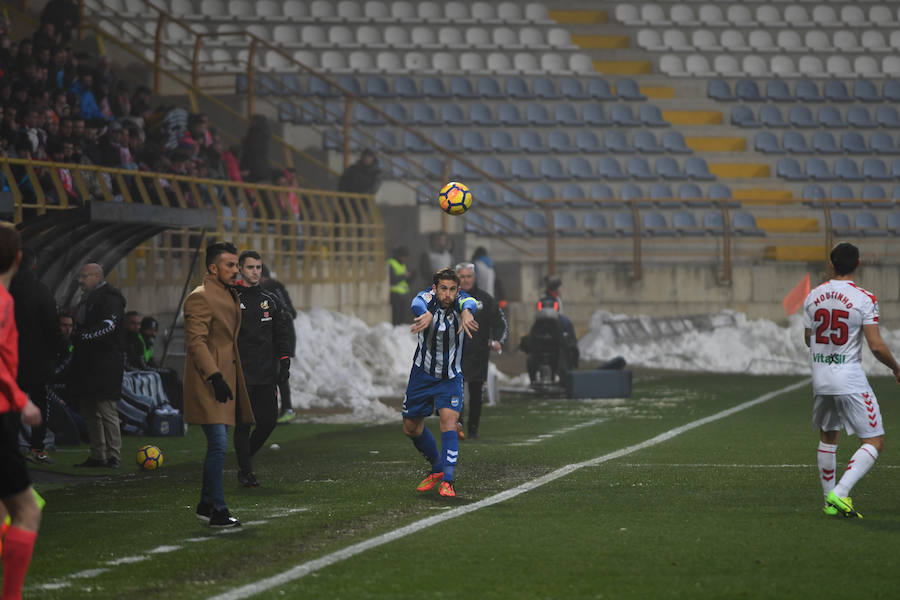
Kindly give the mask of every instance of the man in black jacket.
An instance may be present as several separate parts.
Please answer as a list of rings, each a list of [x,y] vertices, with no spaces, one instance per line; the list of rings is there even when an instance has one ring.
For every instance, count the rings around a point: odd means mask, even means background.
[[[121,391],[124,369],[124,341],[123,324],[126,300],[121,292],[105,281],[102,267],[94,262],[83,266],[79,272],[78,281],[83,294],[76,310],[73,338],[73,353],[70,369],[71,392],[80,399],[81,410],[87,426],[90,443],[90,456],[77,466],[118,468],[121,464],[121,441],[117,405]]]
[[[238,480],[244,487],[257,487],[259,482],[252,468],[251,458],[262,446],[275,427],[278,416],[277,400],[275,390],[278,383],[288,379],[290,370],[290,332],[291,322],[289,313],[281,304],[275,295],[259,286],[263,267],[261,257],[256,251],[246,250],[238,257],[241,280],[236,287],[240,300],[241,314],[241,326],[238,338],[238,347],[249,397],[256,422],[252,432],[249,424],[242,423],[235,426],[234,441],[238,464]]]
[[[281,307],[286,309],[289,314],[290,320],[289,335],[290,358],[295,358],[296,338],[296,331],[294,323],[297,316],[297,311],[284,284],[272,276],[267,266],[263,264],[260,286],[264,289],[274,294],[279,302]],[[278,421],[280,423],[288,422],[293,418],[294,412],[292,408],[289,379],[285,379],[278,382],[278,393],[280,401],[280,415]]]
[[[19,335],[18,344],[19,366],[17,382],[41,412],[42,422],[31,429],[30,450],[26,455],[27,459],[40,464],[54,463],[45,452],[44,443],[49,415],[46,386],[54,376],[57,349],[61,342],[55,298],[47,286],[38,280],[35,272],[36,264],[34,252],[25,248],[18,272],[12,280],[9,290],[15,301],[15,320]]]
[[[508,329],[505,316],[495,300],[491,295],[477,287],[475,280],[474,264],[466,262],[455,265],[455,270],[460,280],[460,289],[466,292],[479,302],[479,308],[475,316],[479,328],[471,337],[464,340],[463,361],[463,374],[469,390],[469,401],[468,438],[477,439],[482,407],[483,386],[487,379],[489,353],[493,350],[500,352],[507,337]]]

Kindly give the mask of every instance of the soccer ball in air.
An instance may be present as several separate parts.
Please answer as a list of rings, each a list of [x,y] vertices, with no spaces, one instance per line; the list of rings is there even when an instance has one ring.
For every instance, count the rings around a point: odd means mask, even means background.
[[[139,467],[144,470],[154,470],[159,468],[163,465],[164,456],[162,452],[158,447],[151,445],[144,445],[137,451],[136,460]]]
[[[439,200],[442,210],[451,215],[462,215],[471,207],[473,198],[471,191],[464,184],[456,182],[450,182],[441,189],[439,196]]]

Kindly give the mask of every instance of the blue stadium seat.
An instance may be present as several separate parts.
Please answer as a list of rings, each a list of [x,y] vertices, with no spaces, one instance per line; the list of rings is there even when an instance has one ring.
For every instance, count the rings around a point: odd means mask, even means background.
[[[600,126],[607,126],[611,125],[611,121],[607,118],[603,109],[602,105],[594,103],[584,105],[582,112],[582,117],[587,125]]]
[[[531,197],[518,185],[511,185],[512,190],[508,189],[504,189],[502,193],[502,201],[504,205],[515,208],[522,207],[534,207],[534,203],[531,201]],[[551,192],[547,193],[539,186],[534,187],[540,197],[550,198],[554,195],[547,185],[542,186]]]
[[[888,231],[894,235],[900,235],[900,212],[893,212],[887,215],[887,227]]]
[[[610,227],[606,218],[602,213],[596,212],[590,212],[584,215],[584,227],[589,234],[595,236],[606,236],[613,235],[614,231]]]
[[[736,95],[739,100],[747,102],[760,102],[764,100],[760,93],[756,81],[748,79],[742,79],[737,81],[735,88]]]
[[[895,145],[893,138],[887,132],[877,131],[872,133],[870,140],[870,148],[872,152],[879,154],[894,154],[898,153],[898,149]]]
[[[544,153],[547,149],[544,144],[539,133],[536,131],[528,129],[520,129],[519,132],[518,145],[521,150],[527,153]]]
[[[442,158],[434,157],[426,157],[422,162],[422,168],[428,173],[439,178],[443,178],[444,166],[444,161]],[[396,158],[402,158],[401,156]]]
[[[556,103],[554,107],[554,118],[557,124],[565,126],[579,127],[584,125],[584,121],[578,116],[575,106],[567,103]]]
[[[806,186],[802,189],[801,196],[804,200],[820,201],[828,197],[821,185],[811,184]],[[819,202],[813,205],[821,205],[821,202]]]
[[[493,233],[504,236],[514,236],[516,237],[524,235],[526,233],[512,217],[506,214],[499,212],[495,212],[492,216],[493,222]]]
[[[859,167],[855,161],[849,158],[842,157],[837,159],[834,165],[834,174],[836,178],[846,181],[858,181],[864,179],[860,172]]]
[[[596,135],[593,131],[583,129],[576,132],[575,139],[575,146],[579,151],[589,153],[596,153],[604,151]]]
[[[671,188],[668,184],[662,183],[655,183],[650,185],[649,193],[649,197],[655,201],[673,199],[673,193]],[[675,202],[675,206],[681,203]]]
[[[454,159],[451,164],[450,175],[450,181],[457,181],[482,180],[483,176],[472,168],[458,160]],[[484,160],[486,160],[493,157],[489,157]],[[502,168],[502,163],[500,163],[500,167]]]
[[[863,203],[855,199],[855,195],[853,190],[849,185],[843,184],[835,184],[837,185],[832,185],[829,191],[829,198],[832,200],[836,200],[836,206],[844,208],[861,208]]]
[[[567,179],[567,175],[563,169],[561,164],[558,159],[551,157],[545,157],[540,159],[539,170],[540,175],[551,180],[558,180]]]
[[[642,104],[639,109],[639,118],[642,124],[648,127],[667,127],[671,124],[665,120],[659,107],[653,104]]]
[[[369,75],[366,77],[364,87],[366,96],[377,98],[390,98],[394,97],[394,92],[392,92],[388,83],[387,80],[379,75]]]
[[[782,178],[793,181],[805,180],[807,178],[796,159],[786,157],[778,159],[776,166],[776,176]]]
[[[784,152],[779,145],[777,137],[770,131],[764,130],[756,133],[754,137],[754,150],[767,154],[780,154]],[[788,131],[785,135],[793,133],[801,139],[804,139],[802,135],[796,132]]]
[[[522,126],[527,125],[526,121],[522,119],[518,107],[513,104],[501,104],[497,110],[497,115],[499,123],[503,125]]]
[[[462,132],[460,143],[462,149],[468,152],[475,153],[484,153],[490,151],[480,131],[474,130],[466,130]]]
[[[739,235],[752,236],[762,236],[766,234],[762,229],[758,228],[755,217],[751,214],[745,211],[735,211],[732,215],[732,230]]]
[[[868,183],[864,185],[861,196],[864,201],[882,201],[887,200],[887,195],[885,189],[880,184]],[[889,203],[885,202],[877,202],[872,204],[873,206],[882,207],[890,207]]]
[[[882,95],[884,99],[889,102],[900,102],[900,80],[890,79],[884,82],[882,89]]]
[[[634,135],[634,146],[637,151],[643,153],[661,153],[665,150],[659,145],[652,131],[642,130],[637,130]]]
[[[833,233],[838,236],[846,236],[852,234],[852,230],[848,216],[843,213],[839,213],[832,211],[831,214],[831,225]]]
[[[772,79],[767,82],[766,87],[766,99],[770,101],[783,103],[784,102],[791,102],[795,101],[786,82],[780,79]]]
[[[308,94],[325,98],[336,98],[341,94],[333,86],[320,78],[315,76],[310,76],[308,83]]]
[[[389,117],[400,123],[408,123],[409,119],[406,108],[402,104],[394,103],[389,103],[384,105],[383,110]]]
[[[294,74],[287,73],[282,75],[281,83],[286,95],[304,95],[305,93],[299,77]]]
[[[839,148],[833,134],[828,131],[819,131],[814,134],[812,140],[812,148],[816,153],[825,154],[838,154],[842,152],[841,148]],[[803,149],[797,152],[806,153]]]
[[[549,184],[538,184],[531,189],[531,198],[537,201],[555,199],[557,194]]]
[[[703,228],[709,233],[716,235],[724,233],[724,223],[721,211],[705,212],[703,218]]]
[[[510,162],[510,174],[515,177],[525,180],[536,180],[542,178],[534,170],[532,163],[527,158],[513,157]]]
[[[824,88],[824,95],[826,100],[834,102],[851,102],[853,99],[849,93],[845,84],[839,80],[826,80]]]
[[[481,185],[474,190],[474,195],[480,204],[483,204],[489,207],[496,208],[503,206],[503,203],[497,198],[495,190],[492,186]],[[468,213],[472,215],[476,213]],[[468,219],[468,214],[466,218]]]
[[[425,95],[420,90],[413,79],[407,76],[396,76],[393,80],[393,85],[394,95],[400,98],[413,99],[421,98]]]
[[[278,108],[278,118],[280,122],[300,122],[300,114],[296,104],[289,101],[284,101],[279,103]]]
[[[570,100],[588,100],[591,96],[585,89],[580,80],[573,77],[562,78],[560,85],[560,93],[566,98]]]
[[[732,192],[730,188],[723,184],[716,183],[709,186],[708,197],[713,200],[728,200],[728,207],[734,207],[739,206],[739,203],[731,201],[732,197]]]
[[[686,211],[679,211],[673,214],[672,221],[672,227],[678,234],[688,236],[704,235],[704,231],[698,226],[696,218],[693,213]]]
[[[525,118],[527,122],[533,125],[544,126],[551,126],[556,124],[550,116],[548,112],[547,107],[543,104],[532,103],[525,106]]]
[[[629,78],[620,78],[615,83],[616,94],[620,99],[628,101],[642,101],[647,99],[647,96],[641,93],[637,82]]]
[[[347,74],[338,76],[337,80],[337,84],[346,90],[357,96],[362,96],[362,88],[357,78],[351,75],[345,75]]]
[[[588,80],[587,92],[591,98],[598,100],[613,100],[615,97],[612,92],[609,83],[603,78],[596,77]]]
[[[866,154],[870,153],[869,149],[866,147],[865,140],[861,134],[855,131],[850,131],[844,133],[841,137],[841,150],[846,153],[851,154]]]
[[[597,165],[597,175],[602,178],[612,180],[622,180],[626,178],[617,160],[607,157],[599,157]]]
[[[623,104],[616,104],[611,108],[610,117],[614,125],[629,127],[636,127],[640,125],[640,122],[636,119],[630,106]]]
[[[547,234],[547,224],[545,216],[539,212],[528,212],[523,215],[523,224],[527,231],[533,235],[542,236]]]
[[[452,97],[464,99],[473,99],[478,97],[478,95],[475,91],[471,81],[468,77],[457,76],[450,79],[449,92]]]
[[[708,163],[702,158],[693,156],[687,158],[685,162],[684,172],[690,179],[699,180],[715,180],[716,178],[709,170]]]
[[[587,200],[584,189],[579,185],[570,183],[563,186],[560,195],[561,198],[565,199],[570,206],[577,207],[589,207],[593,206],[593,203]],[[572,163],[570,160],[569,166],[570,174],[572,169]]]
[[[487,99],[502,99],[508,96],[501,90],[498,80],[492,77],[482,76],[477,79],[476,84],[476,92],[479,97]]]
[[[642,157],[633,157],[628,158],[626,165],[626,172],[629,177],[640,180],[647,180],[656,179],[646,160]]]
[[[823,106],[818,110],[817,117],[818,124],[823,127],[830,128],[845,128],[847,125],[842,116],[839,109],[834,106]]]
[[[568,134],[564,131],[558,130],[554,130],[548,133],[548,146],[551,151],[562,153],[571,153],[579,151],[571,143]]]
[[[694,151],[687,146],[683,134],[678,131],[667,131],[662,134],[662,145],[666,152],[677,154],[690,154]]]
[[[642,229],[642,233],[654,236],[673,236],[678,234],[673,228],[670,228],[663,214],[654,210],[644,211],[641,215]]]
[[[482,215],[474,212],[471,212],[465,216],[465,232],[475,234],[484,235],[491,234],[490,226]],[[484,188],[480,193],[488,191],[493,194],[492,188]],[[480,199],[483,196],[479,196]]]
[[[900,185],[896,185],[892,187],[891,199],[895,201],[900,201]]]
[[[379,128],[374,132],[375,144],[375,150],[382,152],[394,152],[400,149],[399,148],[394,132],[385,128]]]
[[[414,153],[434,153],[434,148],[426,142],[417,135],[407,130],[403,135],[403,148],[405,152]]]
[[[862,167],[862,174],[864,178],[879,181],[884,181],[894,179],[885,163],[880,158],[868,158],[864,160]]]
[[[682,180],[687,179],[686,174],[682,172],[676,160],[669,156],[662,156],[656,159],[656,174],[661,178],[667,180]]]
[[[471,122],[464,112],[462,106],[452,103],[448,103],[441,106],[440,120],[447,125],[464,126],[469,124]]]
[[[896,128],[900,127],[900,116],[897,111],[893,106],[879,106],[876,111],[876,120],[879,125],[886,128]]]
[[[514,143],[511,136],[507,130],[497,130],[495,131],[491,131],[489,141],[491,150],[496,152],[505,153],[513,153],[521,151]]]
[[[759,119],[762,126],[767,127],[781,128],[789,126],[784,119],[780,110],[777,105],[764,105],[760,110],[759,115]]]
[[[596,183],[590,188],[589,195],[590,198],[596,200],[613,201],[615,200],[615,196],[612,190],[608,185],[601,183]]]
[[[699,186],[693,183],[684,183],[679,186],[678,197],[683,200],[690,200],[703,199],[704,195]]]
[[[634,152],[634,150],[628,143],[626,135],[623,131],[611,130],[604,133],[604,147],[608,152],[616,154],[629,154]]]
[[[788,120],[791,125],[798,128],[815,128],[817,125],[813,118],[810,108],[804,105],[799,105],[797,106],[792,106],[788,115]]]
[[[430,76],[422,78],[422,92],[425,97],[444,99],[448,97],[448,95],[443,80],[438,77]]]
[[[736,97],[732,92],[729,83],[722,79],[710,79],[707,85],[707,96],[711,99],[718,101],[735,101]]]
[[[469,114],[471,122],[476,125],[489,126],[495,125],[499,122],[493,115],[491,109],[487,105],[479,103],[471,103],[469,109]]]
[[[824,160],[816,158],[808,158],[805,162],[805,171],[807,178],[815,180],[831,180],[833,177],[827,165]]]
[[[853,89],[853,95],[855,99],[864,102],[880,102],[882,99],[874,82],[866,79],[861,79],[854,82]]]
[[[508,77],[505,82],[505,91],[507,96],[516,99],[524,100],[525,99],[532,99],[535,97],[528,87],[527,83],[524,79],[514,76],[512,77]]]
[[[871,213],[865,212],[857,212],[854,217],[854,227],[858,232],[867,237],[881,237],[889,235],[888,229],[883,228],[879,225],[877,217]]]
[[[578,227],[577,222],[570,212],[556,210],[553,215],[554,228],[558,234],[569,237],[582,236],[586,233],[584,230]]]
[[[544,77],[540,77],[532,80],[532,91],[536,97],[544,99],[551,99],[553,100],[562,98],[562,96],[557,90],[553,80]]]
[[[440,120],[436,117],[431,105],[423,103],[417,103],[412,106],[412,120],[415,124],[422,125],[440,125]]]
[[[800,79],[795,86],[795,97],[799,100],[806,103],[814,103],[826,101],[825,99],[820,93],[817,84],[810,80],[806,79]]]
[[[630,212],[618,212],[613,215],[613,228],[617,234],[624,235],[633,235],[634,231],[634,225],[633,214]]]
[[[865,106],[853,106],[848,109],[847,116],[847,122],[849,126],[857,128],[873,128],[878,126],[873,120],[869,111]]]
[[[732,108],[731,113],[731,124],[741,127],[750,128],[760,127],[760,123],[756,120],[756,116],[751,108],[745,105],[737,105]]]
[[[384,118],[367,105],[356,103],[353,107],[353,120],[358,123],[365,125],[380,125],[385,123]]]
[[[575,157],[569,160],[568,171],[570,176],[576,179],[593,179],[595,176],[588,160],[582,157]]]

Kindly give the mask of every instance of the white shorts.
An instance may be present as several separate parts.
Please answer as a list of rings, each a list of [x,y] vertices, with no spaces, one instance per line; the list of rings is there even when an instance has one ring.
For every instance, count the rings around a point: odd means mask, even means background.
[[[884,435],[882,419],[878,402],[873,392],[869,391],[838,395],[815,395],[812,416],[812,422],[815,429],[826,431],[839,431],[843,427],[849,435],[855,435],[862,439],[876,437]]]

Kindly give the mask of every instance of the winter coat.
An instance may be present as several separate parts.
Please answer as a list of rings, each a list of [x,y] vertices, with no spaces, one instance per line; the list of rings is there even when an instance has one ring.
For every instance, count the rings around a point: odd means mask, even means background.
[[[296,339],[296,331],[294,321],[297,316],[297,311],[293,304],[289,294],[284,285],[279,280],[269,278],[260,284],[262,288],[267,290],[274,294],[279,301],[282,307],[285,307],[290,317],[290,337],[289,344],[291,357],[295,357]]]
[[[507,322],[505,316],[492,296],[476,286],[467,292],[478,301],[480,306],[474,316],[480,328],[470,338],[464,337],[463,362],[463,374],[466,381],[487,381],[487,368],[491,341],[497,341],[503,344],[507,337]]]
[[[76,311],[73,337],[73,354],[69,372],[71,391],[77,397],[96,399],[117,399],[121,392],[124,369],[124,338],[123,323],[126,300],[120,291],[104,281],[83,295]]]
[[[381,170],[377,160],[367,165],[361,159],[348,167],[340,177],[338,183],[338,190],[345,192],[369,194],[376,194],[380,183]]]
[[[208,274],[204,277],[203,284],[191,291],[184,304],[184,321],[187,350],[184,373],[184,415],[187,422],[195,424],[215,424],[236,425],[238,406],[240,411],[239,420],[244,423],[252,423],[254,419],[244,378],[237,341],[241,323],[241,313],[236,293],[222,284],[215,276]],[[232,392],[232,399],[225,403],[218,402],[215,398],[214,389],[209,379],[214,373],[220,373]]]
[[[22,388],[49,383],[54,374],[56,362],[56,353],[61,340],[57,307],[55,299],[49,288],[38,279],[32,270],[20,270],[12,280],[9,290],[15,301],[15,320],[19,336],[18,343],[19,368],[17,381]]]
[[[292,322],[286,308],[282,306],[275,294],[259,286],[250,286],[238,285],[236,289],[240,300],[241,312],[241,327],[238,339],[238,344],[246,385],[276,385],[280,368],[280,359],[291,355]]]

